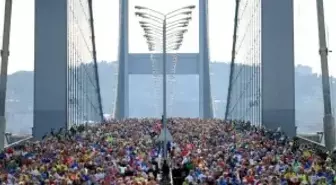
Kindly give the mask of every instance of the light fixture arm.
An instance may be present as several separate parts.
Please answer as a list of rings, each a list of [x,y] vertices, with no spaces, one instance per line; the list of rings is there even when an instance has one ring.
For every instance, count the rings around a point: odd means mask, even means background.
[[[170,12],[169,12],[165,15],[168,17],[173,15],[179,12],[179,11],[186,10],[191,10],[195,8],[197,6],[192,5],[188,5],[190,6],[187,6],[180,8],[176,10],[174,10]]]

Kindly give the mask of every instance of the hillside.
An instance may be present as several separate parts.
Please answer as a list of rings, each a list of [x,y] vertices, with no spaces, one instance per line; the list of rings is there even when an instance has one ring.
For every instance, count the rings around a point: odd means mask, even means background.
[[[13,132],[29,132],[32,125],[33,93],[33,72],[29,71],[21,71],[8,76],[7,107],[7,115],[8,123],[7,130]],[[301,66],[296,67],[296,92],[297,120],[300,130],[303,124],[315,125],[321,122],[323,109],[322,104],[321,79],[318,75],[311,73],[310,67]],[[137,117],[143,117],[159,115],[161,109],[157,110],[156,107],[161,108],[161,85],[160,81],[155,85],[154,81],[159,79],[149,75],[134,75],[130,77],[130,115]],[[176,116],[185,116],[196,117],[198,114],[198,76],[175,76],[176,82],[168,83],[168,104],[174,104],[168,108],[168,114]],[[211,78],[213,99],[216,99],[215,110],[215,115],[220,118],[224,115],[229,73],[229,63],[211,63]],[[111,115],[114,109],[116,86],[116,67],[115,63],[100,62],[99,65],[100,78],[104,112]],[[320,129],[319,125],[316,129]]]

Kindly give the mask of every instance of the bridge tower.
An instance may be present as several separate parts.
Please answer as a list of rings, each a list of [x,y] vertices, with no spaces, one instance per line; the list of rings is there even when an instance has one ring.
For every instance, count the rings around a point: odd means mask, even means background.
[[[40,138],[52,130],[56,131],[69,128],[74,124],[81,124],[89,122],[102,122],[103,118],[98,74],[96,56],[94,36],[92,5],[92,0],[83,1],[75,0],[35,0],[35,27],[34,90],[34,116],[33,137]]]
[[[226,118],[230,119],[247,120],[251,120],[256,124],[261,124],[269,129],[276,129],[279,127],[290,136],[296,135],[295,118],[295,108],[294,43],[294,23],[293,0],[236,0],[235,32],[233,46],[230,82],[228,93],[226,113]],[[241,64],[252,66],[248,68],[243,68]]]
[[[179,61],[176,66],[176,74],[180,75],[195,74],[199,75],[199,118],[212,118],[213,116],[210,84],[209,59],[209,50],[208,27],[208,0],[199,0],[199,53],[179,53],[178,55]],[[143,54],[135,54],[129,53],[129,31],[128,27],[129,13],[129,0],[120,0],[120,13],[119,48],[119,58],[118,56],[119,67],[118,82],[117,99],[115,117],[119,119],[128,118],[129,116],[129,75],[137,74],[152,75],[152,67],[149,53]],[[167,70],[173,65],[173,55],[167,55]],[[162,74],[162,70],[157,73]],[[162,66],[157,68],[162,69]],[[170,72],[166,71],[168,75]]]

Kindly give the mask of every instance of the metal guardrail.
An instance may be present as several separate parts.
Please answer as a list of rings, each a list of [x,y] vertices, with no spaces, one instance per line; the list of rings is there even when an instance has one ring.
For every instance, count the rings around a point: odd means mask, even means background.
[[[15,142],[11,143],[6,146],[5,145],[5,149],[10,147],[14,147],[25,142],[30,141],[33,139],[33,136],[30,136],[28,137]]]
[[[298,142],[297,143],[300,149],[309,148],[316,151],[328,152],[327,148],[322,144],[309,139],[302,136],[297,136],[294,142]]]
[[[297,136],[310,140],[315,142],[320,143],[324,142],[324,138],[323,134],[318,134],[319,133],[315,134],[297,134]]]

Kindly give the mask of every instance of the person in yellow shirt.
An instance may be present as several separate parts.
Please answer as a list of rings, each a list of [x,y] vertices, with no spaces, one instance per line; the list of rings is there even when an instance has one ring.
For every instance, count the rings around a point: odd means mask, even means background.
[[[317,181],[317,185],[328,185],[326,178],[323,177]]]
[[[289,167],[286,172],[285,175],[285,179],[290,179],[295,177],[296,175],[293,170],[292,167]]]
[[[312,156],[312,152],[311,151],[306,149],[306,150],[303,151],[303,155],[305,159],[306,159]]]
[[[308,184],[309,183],[308,176],[305,172],[304,174],[304,170],[301,168],[299,172],[298,177],[301,183],[306,184]]]
[[[187,179],[185,179],[182,185],[189,185],[189,183]]]
[[[320,165],[316,162],[314,162],[313,165],[313,169],[316,171],[320,171],[322,169]]]

